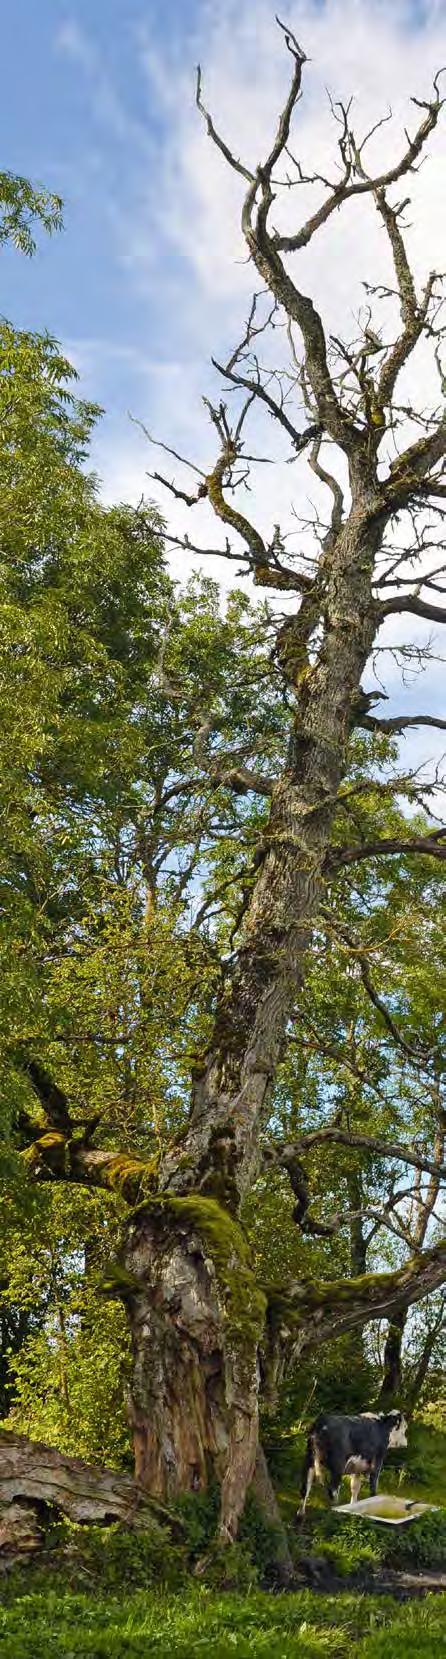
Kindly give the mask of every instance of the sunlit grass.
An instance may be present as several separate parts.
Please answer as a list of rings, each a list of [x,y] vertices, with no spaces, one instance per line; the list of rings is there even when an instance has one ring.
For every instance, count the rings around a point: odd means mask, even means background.
[[[344,1659],[353,1654],[370,1659],[411,1659],[412,1654],[424,1659],[427,1654],[441,1653],[446,1644],[446,1619],[443,1597],[400,1609],[391,1600],[347,1595],[325,1598],[308,1591],[273,1597],[259,1591],[246,1596],[218,1595],[195,1586],[180,1596],[139,1592],[120,1598],[49,1591],[22,1593],[0,1612],[0,1653],[3,1659],[50,1659],[53,1654],[65,1659],[122,1659],[145,1659],[152,1654],[164,1659],[191,1659],[195,1655],[211,1654],[213,1659],[250,1659],[254,1655],[272,1659],[316,1659],[329,1654],[331,1659]]]

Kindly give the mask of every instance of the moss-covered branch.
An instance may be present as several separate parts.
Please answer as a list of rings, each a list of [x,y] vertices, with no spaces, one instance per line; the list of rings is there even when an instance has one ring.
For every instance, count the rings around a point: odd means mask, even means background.
[[[49,1129],[35,1139],[21,1156],[30,1174],[39,1180],[60,1180],[109,1191],[131,1205],[140,1202],[157,1188],[157,1158],[140,1159],[124,1153],[96,1149],[89,1146],[82,1133],[66,1135],[55,1129]]]
[[[289,1353],[300,1353],[354,1328],[360,1328],[370,1321],[393,1314],[399,1309],[420,1300],[446,1282],[446,1238],[436,1245],[417,1254],[400,1269],[390,1272],[362,1275],[351,1280],[317,1281],[300,1280],[283,1291],[274,1291],[270,1294],[268,1308],[268,1323],[271,1352],[278,1347]]]

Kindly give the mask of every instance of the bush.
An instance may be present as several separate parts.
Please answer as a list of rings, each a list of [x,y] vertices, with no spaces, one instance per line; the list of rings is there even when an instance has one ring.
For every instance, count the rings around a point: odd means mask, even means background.
[[[300,1534],[297,1551],[304,1556],[314,1552],[326,1558],[340,1577],[356,1573],[359,1580],[364,1581],[364,1576],[380,1569],[430,1571],[446,1569],[446,1512],[432,1512],[400,1528],[379,1526],[359,1517],[351,1518],[339,1518],[333,1513],[320,1511],[311,1523]]]
[[[216,1483],[212,1483],[206,1491],[185,1494],[177,1500],[175,1508],[183,1524],[186,1549],[192,1562],[202,1555],[214,1538],[218,1522],[220,1502],[220,1492]]]
[[[206,1586],[214,1590],[235,1591],[241,1596],[249,1594],[258,1584],[258,1571],[249,1549],[242,1543],[224,1544],[218,1540],[214,1540],[203,1562],[201,1575]]]
[[[130,1532],[117,1523],[105,1527],[98,1525],[81,1526],[65,1520],[55,1525],[48,1534],[45,1557],[36,1560],[31,1569],[33,1589],[37,1582],[48,1584],[48,1565],[53,1575],[56,1569],[59,1584],[75,1590],[85,1589],[86,1580],[90,1585],[95,1581],[99,1592],[111,1593],[154,1586],[176,1589],[186,1576],[186,1558],[184,1549],[172,1544],[167,1532]]]
[[[275,1585],[277,1581],[276,1562],[279,1532],[277,1527],[267,1520],[253,1498],[249,1496],[240,1526],[237,1545],[231,1546],[234,1568],[222,1577],[211,1572],[211,1577],[206,1571],[206,1582],[223,1587],[224,1583],[239,1584],[237,1564],[240,1545],[240,1574],[253,1583],[259,1581],[266,1587]],[[186,1495],[179,1499],[176,1507],[185,1527],[185,1543],[190,1562],[194,1563],[209,1552],[219,1560],[217,1543],[215,1537],[218,1521],[220,1502],[219,1488],[214,1484],[206,1492]]]
[[[433,1502],[446,1503],[446,1437],[438,1428],[429,1426],[420,1420],[415,1420],[410,1426],[408,1447],[404,1462],[405,1482],[413,1483],[428,1492]]]
[[[430,1570],[441,1569],[446,1570],[446,1514],[443,1510],[437,1513],[433,1511],[400,1529],[390,1529],[383,1556],[386,1565],[397,1568],[408,1568]]]

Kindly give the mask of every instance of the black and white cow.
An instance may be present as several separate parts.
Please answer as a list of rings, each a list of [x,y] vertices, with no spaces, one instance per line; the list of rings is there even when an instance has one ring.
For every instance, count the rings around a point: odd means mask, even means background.
[[[357,1416],[346,1416],[323,1413],[316,1419],[309,1432],[301,1486],[301,1513],[305,1512],[306,1504],[315,1478],[323,1481],[326,1474],[330,1500],[335,1501],[338,1497],[341,1480],[345,1473],[349,1478],[351,1485],[351,1503],[357,1502],[363,1476],[368,1475],[371,1495],[375,1495],[383,1462],[389,1448],[403,1447],[407,1446],[407,1423],[401,1411],[394,1410],[386,1414],[365,1413]]]

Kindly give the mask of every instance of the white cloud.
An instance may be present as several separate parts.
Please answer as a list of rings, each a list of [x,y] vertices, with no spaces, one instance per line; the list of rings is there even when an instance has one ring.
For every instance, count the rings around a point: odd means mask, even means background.
[[[267,0],[202,0],[195,40],[190,41],[190,62],[184,62],[184,37],[167,39],[162,51],[148,30],[138,36],[139,66],[146,78],[148,106],[164,130],[136,225],[124,215],[117,229],[126,282],[150,289],[156,281],[161,346],[156,365],[144,359],[139,367],[137,413],[155,433],[206,467],[216,453],[200,395],[210,387],[208,362],[212,352],[229,353],[239,335],[253,281],[239,227],[243,182],[228,167],[207,136],[194,104],[194,59],[202,58],[205,99],[230,146],[251,167],[267,152],[289,78],[290,61]],[[392,105],[393,122],[376,133],[370,153],[375,165],[399,153],[406,125],[412,133],[421,113],[409,103],[411,93],[426,99],[444,54],[444,5],[433,0],[424,5],[422,25],[410,3],[382,4],[377,0],[298,0],[288,8],[288,20],[308,54],[303,97],[296,112],[291,146],[306,171],[318,168],[332,178],[337,149],[327,93],[347,101],[353,95],[352,119],[361,135]],[[391,262],[383,228],[370,202],[350,203],[294,262],[295,277],[321,308],[327,330],[348,336],[364,295],[363,282],[392,281]],[[98,453],[107,495],[138,498],[144,485],[159,500],[176,534],[186,527],[192,539],[207,546],[225,541],[206,506],[191,514],[143,478],[147,465],[173,476],[174,467],[155,451],[150,459],[136,431],[108,440],[106,423]],[[446,225],[443,213],[446,136],[444,122],[430,142],[429,156],[420,172],[410,178],[409,253],[419,284],[430,269],[446,267]],[[299,461],[289,468],[285,462],[276,468],[256,468],[255,487],[244,505],[267,536],[278,519],[285,530],[293,528],[292,507],[305,514],[309,497],[317,498],[316,480]],[[109,84],[89,58],[87,40],[70,24],[60,42],[95,79],[103,115],[115,109]],[[432,359],[424,349],[418,353],[406,378],[405,392],[423,402],[433,390]],[[280,223],[292,225],[314,205],[314,192],[300,189],[285,194]],[[208,561],[203,568],[229,584],[237,567]],[[399,674],[391,658],[384,671],[393,698]],[[431,667],[431,698],[441,696],[438,671]],[[174,573],[184,574],[185,559],[174,555]],[[395,620],[391,632],[392,641],[402,636],[401,624]],[[178,481],[190,488],[190,475],[177,469]],[[255,431],[256,445],[264,441],[265,424]],[[436,739],[429,734],[429,753],[434,753]]]
[[[176,279],[170,264],[164,325],[168,356],[172,334],[186,374],[182,398],[171,408],[169,427],[157,424],[159,405],[143,412],[162,435],[177,443],[196,426],[195,453],[205,455],[207,436],[199,395],[190,410],[198,384],[208,391],[208,363],[211,353],[229,351],[239,334],[253,280],[239,226],[243,186],[209,140],[194,105],[192,53],[199,51],[203,62],[205,95],[215,120],[234,150],[252,166],[266,152],[290,74],[290,60],[265,0],[203,0],[198,40],[191,42],[191,65],[179,59],[177,41],[162,54],[149,37],[139,44],[150,96],[164,125],[164,142],[156,173],[148,189],[146,214],[126,239],[127,267],[153,282],[153,242],[161,249],[160,284],[173,257],[180,261]],[[388,7],[369,0],[331,0],[325,5],[306,0],[291,7],[288,18],[312,60],[305,69],[304,96],[297,109],[292,143],[305,169],[317,165],[332,175],[335,143],[326,89],[347,100],[353,92],[358,130],[363,133],[392,103],[395,121],[373,140],[373,160],[398,153],[405,124],[415,125],[420,114],[408,102],[411,91],[428,97],[435,67],[441,62],[441,14],[435,5],[427,6],[423,30],[410,27],[411,9],[402,3]],[[370,203],[352,203],[325,228],[294,264],[298,280],[320,305],[328,331],[350,333],[354,314],[364,297],[363,280],[392,280],[390,257],[382,227]],[[442,199],[446,143],[444,131],[432,140],[430,157],[419,175],[410,180],[412,225],[408,239],[412,261],[420,282],[431,265],[443,270],[446,264],[446,226],[438,207]],[[269,521],[284,513],[284,475],[275,489],[270,476],[255,483],[258,511],[270,504]],[[307,191],[298,190],[285,195],[285,217],[293,224],[306,206]],[[419,357],[416,367],[418,395],[427,388],[429,370]],[[303,497],[315,482],[301,470]]]
[[[416,116],[407,106],[411,91],[427,96],[434,71],[442,61],[441,25],[434,20],[421,31],[408,28],[409,9],[394,3],[391,8],[365,0],[331,0],[326,6],[308,2],[291,6],[290,21],[311,59],[304,72],[304,96],[296,113],[292,144],[304,167],[333,170],[333,129],[326,89],[336,98],[354,98],[359,128],[365,129],[392,105],[395,117],[395,136],[390,141],[388,128],[375,137],[374,156],[389,152],[389,141],[395,146],[406,121]],[[236,261],[246,255],[239,227],[242,182],[230,170],[207,137],[193,103],[193,68],[166,69],[152,47],[142,52],[152,94],[160,100],[166,122],[163,177],[157,180],[158,223],[193,269],[202,294],[211,302],[246,291],[250,277]],[[215,119],[237,156],[253,167],[266,151],[289,80],[290,60],[267,3],[221,0],[217,6],[205,6],[202,48],[205,95]],[[364,274],[364,233],[367,226],[367,257],[371,260],[383,237],[372,210],[355,205],[330,226],[299,259],[299,280],[315,279],[330,313],[338,312],[348,276],[350,293]],[[411,240],[417,264],[425,262],[426,230],[431,243],[438,228],[438,214],[431,216],[445,143],[437,140],[420,188],[415,180],[412,194],[417,204],[416,226]],[[300,191],[287,198],[292,219],[301,210]],[[330,281],[327,285],[327,257],[330,262]]]

